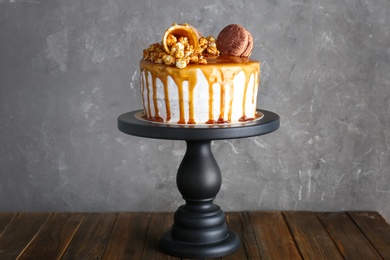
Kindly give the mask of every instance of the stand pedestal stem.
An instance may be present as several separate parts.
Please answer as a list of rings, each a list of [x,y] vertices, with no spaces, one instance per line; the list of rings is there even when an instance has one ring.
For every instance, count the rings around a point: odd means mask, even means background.
[[[171,230],[166,233],[160,240],[160,246],[163,251],[174,256],[194,258],[215,257],[223,256],[238,250],[240,241],[237,235],[227,227],[224,213],[218,205],[212,204],[221,187],[222,179],[220,170],[211,150],[211,140],[199,140],[197,141],[186,141],[187,145],[187,150],[178,170],[176,179],[178,188],[184,199],[186,204],[179,207],[174,216],[174,223]]]

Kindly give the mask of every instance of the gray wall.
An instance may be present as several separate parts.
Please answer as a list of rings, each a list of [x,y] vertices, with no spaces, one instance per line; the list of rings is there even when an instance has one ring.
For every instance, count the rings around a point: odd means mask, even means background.
[[[261,86],[257,107],[277,112],[281,117],[281,127],[277,132],[261,137],[213,142],[212,148],[223,175],[223,184],[216,201],[225,211],[250,210],[377,210],[390,221],[390,5],[388,0],[303,0],[293,1],[281,0],[175,1],[73,0],[0,0],[0,211],[173,211],[183,202],[175,184],[175,173],[185,151],[185,143],[181,141],[154,140],[125,135],[117,130],[116,119],[121,113],[142,108],[140,100],[138,61],[148,44],[160,41],[163,31],[174,22],[187,22],[198,28],[203,34],[216,36],[223,27],[231,23],[239,23],[252,32],[255,42],[252,58],[262,61]]]

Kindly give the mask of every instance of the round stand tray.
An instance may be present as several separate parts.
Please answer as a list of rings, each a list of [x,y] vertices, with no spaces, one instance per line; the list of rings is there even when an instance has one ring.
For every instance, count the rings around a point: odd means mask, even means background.
[[[191,125],[163,124],[146,121],[141,118],[142,110],[125,113],[118,117],[118,129],[124,133],[141,137],[161,139],[185,140],[187,145],[186,152],[177,172],[176,181],[177,187],[186,203],[178,208],[174,216],[174,225],[160,238],[160,249],[164,252],[174,256],[186,258],[212,258],[221,257],[235,252],[240,247],[240,239],[236,233],[227,226],[224,212],[213,201],[221,188],[222,180],[220,169],[211,151],[211,144],[212,140],[240,138],[262,135],[278,130],[280,123],[279,115],[262,109],[257,112],[263,114],[262,118],[242,123],[209,125]]]
[[[124,133],[136,136],[149,138],[177,140],[217,140],[242,138],[266,134],[274,131],[278,129],[280,124],[280,120],[278,115],[272,112],[264,110],[256,110],[264,115],[261,119],[241,123],[229,124],[197,125],[188,125],[166,124],[151,122],[139,119],[142,112],[142,110],[138,110],[122,114],[118,119],[118,129]]]

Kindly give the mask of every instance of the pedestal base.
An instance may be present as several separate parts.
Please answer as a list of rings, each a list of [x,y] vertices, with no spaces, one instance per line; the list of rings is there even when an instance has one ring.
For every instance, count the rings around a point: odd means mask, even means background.
[[[200,244],[184,243],[173,239],[170,231],[166,232],[160,241],[160,247],[162,251],[168,254],[179,257],[188,258],[213,258],[225,256],[230,254],[234,252],[239,249],[240,244],[240,240],[237,234],[233,231],[229,229],[226,239],[216,243],[210,244]]]
[[[187,150],[177,172],[176,180],[177,186],[186,203],[178,208],[174,217],[174,223],[171,228],[160,240],[160,247],[163,252],[175,256],[187,258],[214,258],[228,255],[239,249],[240,241],[238,235],[228,228],[224,213],[213,201],[221,188],[222,178],[220,170],[211,150],[211,141],[216,140],[249,137],[265,134],[276,130],[279,126],[279,116],[271,112],[262,110],[264,118],[236,125],[184,126],[174,126],[166,124],[156,124],[136,119],[135,115],[137,111],[124,114],[118,118],[118,127],[122,132],[138,136],[163,139],[185,140],[187,144]]]

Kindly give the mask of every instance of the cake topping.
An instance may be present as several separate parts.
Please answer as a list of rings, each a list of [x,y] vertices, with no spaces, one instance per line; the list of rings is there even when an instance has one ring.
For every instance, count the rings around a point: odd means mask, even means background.
[[[253,47],[253,38],[249,31],[248,31],[243,27],[237,24],[231,24],[222,29],[217,38],[217,48],[220,50],[221,54],[231,55],[236,56],[245,57],[249,57],[252,51]]]
[[[181,69],[186,67],[189,63],[200,64],[207,64],[206,57],[219,55],[219,51],[217,47],[215,38],[211,36],[205,37],[202,36],[197,29],[190,25],[184,24],[179,25],[175,23],[165,31],[162,41],[163,42],[151,44],[148,48],[143,51],[143,59],[149,61],[156,63],[162,63],[168,65],[174,65]]]
[[[197,30],[193,27],[188,25],[189,24],[179,25],[175,24],[166,30],[166,31],[163,37],[162,43],[165,51],[167,52],[165,53],[170,53],[172,48],[178,42],[182,44],[182,48],[184,51],[184,44],[191,46],[195,50],[197,50],[199,41]]]
[[[225,27],[219,34],[217,40],[212,36],[205,37],[194,27],[186,23],[182,24],[175,23],[166,30],[160,43],[151,44],[148,48],[143,51],[143,60],[174,66],[181,69],[186,67],[189,63],[196,64],[207,64],[207,59],[216,57],[222,54],[247,58],[251,55],[254,43],[252,35],[243,27],[237,24],[232,24]]]

